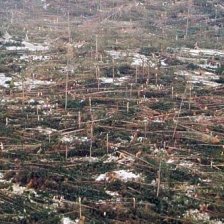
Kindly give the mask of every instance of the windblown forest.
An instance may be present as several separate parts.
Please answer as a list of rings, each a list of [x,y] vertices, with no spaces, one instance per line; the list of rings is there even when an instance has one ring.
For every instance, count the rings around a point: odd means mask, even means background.
[[[219,0],[61,0],[0,0],[0,178],[0,223],[5,224],[167,224],[224,224],[224,2]]]

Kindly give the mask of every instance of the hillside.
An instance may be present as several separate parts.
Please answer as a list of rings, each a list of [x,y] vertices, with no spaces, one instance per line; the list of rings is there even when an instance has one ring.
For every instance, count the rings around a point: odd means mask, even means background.
[[[131,0],[1,0],[0,5],[0,134],[0,223],[36,224],[82,224],[86,223],[143,224],[186,224],[190,223],[217,224],[224,224],[224,173],[224,48],[224,5],[222,0],[166,0],[135,1]]]

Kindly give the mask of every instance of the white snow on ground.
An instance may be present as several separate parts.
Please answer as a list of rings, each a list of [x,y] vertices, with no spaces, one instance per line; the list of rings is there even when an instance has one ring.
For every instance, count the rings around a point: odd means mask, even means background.
[[[80,41],[78,42],[73,45],[75,48],[79,48],[83,47],[86,43],[85,41]]]
[[[160,61],[161,65],[161,66],[165,67],[169,65],[165,63],[165,60],[167,59],[164,59]]]
[[[200,74],[201,73],[196,71],[194,72],[185,71],[181,71],[177,73],[175,73],[182,76],[186,76],[188,79],[190,83],[196,84],[200,84],[200,83],[207,86],[214,87],[215,87],[222,85],[213,81],[214,80],[218,80],[219,78],[219,76],[213,73],[209,72],[204,72]]]
[[[68,217],[63,217],[61,220],[61,224],[78,224],[79,223],[79,219],[77,219],[74,221],[72,220]]]
[[[12,185],[12,191],[14,194],[21,195],[25,192],[27,192],[35,194],[35,196],[37,196],[37,192],[33,189],[28,189],[27,187],[23,187],[18,184],[14,183]]]
[[[89,141],[87,137],[86,136],[78,137],[76,135],[75,140],[78,140],[82,142],[88,142]]]
[[[165,162],[168,164],[174,164],[178,162],[178,160],[176,159],[170,158]]]
[[[108,172],[104,174],[100,174],[96,179],[96,181],[112,181],[118,179],[125,182],[130,181],[138,181],[142,179],[142,178],[138,173],[137,175],[129,171],[123,170],[120,170],[116,171]]]
[[[3,36],[3,39],[4,37],[5,41],[10,41],[8,40],[12,39],[12,37],[7,31]]]
[[[184,160],[180,162],[179,165],[180,166],[186,168],[192,168],[194,165],[194,163],[189,161],[184,161]]]
[[[79,143],[84,143],[89,141],[89,139],[85,136],[80,137],[76,136],[72,136],[66,135],[61,138],[61,142],[66,143],[71,143],[77,141],[81,142]]]
[[[110,51],[106,51],[106,53],[110,55],[113,59],[119,59],[123,57],[126,57],[128,55],[126,54],[128,53],[119,51],[111,50]]]
[[[115,197],[119,196],[119,193],[118,192],[114,192],[110,191],[106,190],[108,191],[105,191],[105,193],[113,197]]]
[[[36,51],[45,51],[49,49],[49,47],[48,46],[44,46],[40,44],[36,44],[30,43],[26,41],[22,41],[21,44],[24,46],[10,46],[6,47],[7,50],[12,51],[21,50]]]
[[[92,157],[87,156],[83,157],[71,157],[70,160],[72,162],[81,161],[85,162],[84,161],[91,163],[98,162],[100,159],[97,157]]]
[[[192,56],[219,56],[224,57],[224,51],[220,50],[210,49],[194,49],[186,48],[182,48],[179,50],[183,53],[186,53]]]
[[[36,100],[35,99],[31,99],[27,101],[29,102],[27,103],[31,104],[36,103]]]
[[[35,55],[22,55],[21,57],[20,55],[20,60],[28,61],[32,61],[30,60],[35,61],[45,61],[50,59],[50,56]]]
[[[48,9],[46,8],[48,8],[50,4],[47,3],[46,0],[41,0],[41,1],[43,4],[43,9],[46,10]]]
[[[13,184],[12,186],[12,190],[14,194],[22,195],[23,194],[26,189],[27,191],[27,188],[25,187],[19,186],[19,184]]]
[[[187,211],[186,211],[184,215],[184,218],[189,219],[194,222],[200,223],[217,224],[223,224],[223,222],[218,220],[211,220],[209,214],[206,212],[201,212],[197,209],[191,209]]]
[[[125,77],[115,78],[113,83],[113,79],[114,78],[101,77],[100,80],[103,84],[112,84],[112,83],[115,85],[120,85],[124,82],[128,80],[130,77],[131,76],[123,76]]]
[[[22,81],[18,81],[14,82],[15,87],[19,88],[17,89],[22,89],[22,86],[23,84],[25,88],[25,89],[30,90],[36,88],[40,86],[51,85],[56,83],[52,81],[40,80],[27,78],[24,82],[22,85],[22,83]]]
[[[54,82],[50,81],[40,80],[27,78],[24,82],[23,84],[26,90],[27,89],[31,89],[39,87],[39,86],[48,85],[54,84]],[[11,77],[7,77],[4,73],[0,73],[0,86],[2,86],[6,88],[9,88],[9,84],[5,82],[9,82],[13,79]],[[17,89],[22,89],[22,81],[20,80],[18,81],[16,81],[13,83],[15,87],[19,88]]]
[[[5,104],[8,103],[18,103],[18,101],[19,100],[15,99],[3,98],[5,99],[1,99],[0,102],[1,103]]]
[[[208,178],[209,179],[201,179],[202,182],[207,183],[211,183],[212,181],[212,180]]]
[[[39,111],[42,111],[43,115],[47,115],[52,114],[52,109],[58,108],[57,107],[57,102],[56,104],[52,104],[45,102],[42,100],[37,100],[31,99],[26,102],[30,105],[24,107],[26,108],[30,108],[35,109]]]
[[[129,52],[128,53],[120,51],[110,50],[111,51],[106,51],[106,53],[110,55],[114,60],[118,59],[122,59],[123,58],[128,57],[132,59],[132,61],[131,65],[133,66],[137,66],[150,65],[152,67],[156,67],[156,64],[149,60],[145,55],[137,53]]]
[[[195,221],[209,221],[210,219],[209,215],[207,214],[209,213],[202,213],[197,209],[191,209],[185,212],[187,213],[184,214],[184,218],[189,218],[194,220]]]
[[[14,183],[7,189],[3,189],[3,191],[7,191],[12,192],[12,193],[17,195],[21,195],[25,192],[33,193],[36,197],[37,196],[37,192],[33,189],[29,189],[25,187],[23,187],[16,183]],[[3,183],[8,183],[8,184],[12,183],[10,179],[9,181],[3,179],[4,176],[3,173],[0,172],[0,182]]]
[[[198,66],[204,69],[213,70],[215,71],[218,67],[218,65],[202,64],[198,64]]]
[[[99,158],[97,157],[91,157],[87,156],[85,157],[81,157],[80,160],[90,162],[95,162],[99,161]]]
[[[144,55],[142,55],[138,53],[135,53],[130,55],[133,57],[133,62],[130,64],[133,66],[140,66],[147,65],[148,61],[148,58]]]
[[[41,133],[47,135],[49,135],[55,132],[57,132],[57,130],[55,129],[50,128],[46,128],[38,126],[36,129],[37,130]]]
[[[27,41],[22,41],[21,44],[23,46],[7,46],[6,49],[10,51],[20,50],[37,51],[45,51],[49,49],[49,48],[46,44],[44,45],[37,43],[31,43]],[[3,37],[3,38],[5,41],[6,44],[8,42],[13,43],[21,43],[12,39],[14,38],[7,32],[6,32]]]
[[[206,62],[207,64],[207,59],[203,58],[198,59],[198,58],[191,57],[177,56],[176,59],[185,63],[197,63],[195,64],[200,65],[199,61],[200,62],[201,62],[205,64]]]
[[[10,77],[5,77],[7,76],[3,73],[0,73],[0,86],[2,86],[6,88],[10,87],[8,86],[10,85],[5,82],[9,82],[13,79]]]
[[[0,172],[0,180],[3,179],[4,176],[3,173]]]
[[[65,143],[69,143],[73,142],[73,137],[71,136],[64,136],[61,138],[61,142]]]
[[[108,158],[102,163],[108,163],[115,162],[119,164],[126,164],[130,165],[134,163],[135,159],[132,157],[127,155],[121,154],[119,156],[111,155],[112,154],[108,155]]]

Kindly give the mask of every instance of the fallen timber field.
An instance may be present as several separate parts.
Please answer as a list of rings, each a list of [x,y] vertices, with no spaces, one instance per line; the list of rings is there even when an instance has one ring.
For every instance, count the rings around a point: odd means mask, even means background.
[[[194,9],[188,19],[193,29],[198,19],[201,25],[200,30],[206,23],[208,33],[185,33],[185,38],[177,37],[170,24],[174,23],[172,13],[183,9],[183,1],[173,4],[163,5],[161,1],[141,1],[137,3],[133,1],[108,1],[89,5],[87,1],[20,1],[11,0],[0,4],[12,13],[1,12],[2,26],[0,40],[0,207],[0,223],[60,223],[64,224],[103,223],[165,223],[186,224],[190,223],[219,224],[224,223],[224,87],[224,52],[223,48],[224,38],[220,29],[218,38],[212,36],[212,28],[215,22],[223,19],[222,1],[208,2],[209,7],[197,1],[192,2]],[[150,28],[142,26],[143,19],[156,12],[163,14],[159,20],[148,21]],[[217,20],[203,17],[212,6]],[[185,31],[184,21],[176,19],[177,27]],[[208,47],[204,46],[206,39],[210,40]],[[202,42],[195,43],[199,34]],[[152,29],[162,24],[163,29]],[[90,6],[92,10],[84,11]],[[155,37],[148,32],[154,32]],[[201,11],[200,17],[196,14]],[[138,20],[140,14],[142,19]]]

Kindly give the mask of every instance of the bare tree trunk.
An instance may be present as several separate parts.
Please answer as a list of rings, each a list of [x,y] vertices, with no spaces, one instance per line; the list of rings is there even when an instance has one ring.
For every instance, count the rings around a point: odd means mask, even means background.
[[[25,89],[24,84],[24,76],[22,76],[22,108],[24,111],[24,107],[25,95],[25,90],[24,87]]]
[[[95,48],[96,54],[95,52],[96,56],[95,54],[95,59],[98,60],[98,35],[96,35],[96,50]]]
[[[68,72],[67,70],[66,76],[66,80],[65,93],[65,110],[67,110],[68,94]]]
[[[114,58],[113,60],[113,64],[112,62],[113,66],[112,70],[113,74],[113,84],[115,81],[115,71],[114,62]]]
[[[192,91],[192,86],[190,84],[189,91],[189,110],[191,110],[191,105]]]
[[[82,208],[81,201],[81,197],[79,197],[79,217],[81,220],[82,216]]]
[[[188,3],[188,8],[187,17],[187,21],[185,35],[185,39],[187,39],[188,35],[189,25],[189,21],[190,9],[190,5],[192,4]]]
[[[79,110],[78,115],[78,126],[80,130],[81,124],[81,112]]]
[[[156,195],[158,198],[160,191],[161,177],[161,160],[160,160],[158,173],[156,174],[158,174],[157,179],[157,191]]]
[[[91,135],[90,133],[91,137],[90,148],[90,157],[92,157],[92,153],[93,139],[93,123],[92,121],[90,129]]]
[[[106,143],[107,153],[108,155],[109,149],[109,134],[107,132],[106,139]]]

